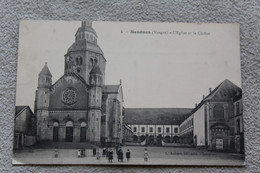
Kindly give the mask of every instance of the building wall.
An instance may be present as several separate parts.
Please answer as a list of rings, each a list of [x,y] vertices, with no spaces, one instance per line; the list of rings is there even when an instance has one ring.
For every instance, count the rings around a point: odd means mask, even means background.
[[[209,105],[210,108],[209,113],[209,129],[208,133],[209,135],[208,142],[208,146],[209,150],[225,150],[223,151],[232,150],[233,147],[234,149],[234,124],[232,120],[232,118],[234,115],[233,101],[216,101],[214,102],[210,102]],[[218,107],[223,109],[223,115],[222,113],[216,114],[216,110]],[[220,145],[222,147],[218,148],[218,147],[219,140],[221,140],[220,144],[221,143],[224,143]]]
[[[26,134],[28,132],[29,122],[30,124],[30,119],[32,115],[29,109],[25,109],[16,119],[15,117],[15,122],[14,131],[15,131]]]
[[[68,121],[72,121],[73,123],[73,142],[79,142],[80,140],[80,126],[82,122],[88,123],[88,115],[87,111],[79,111],[73,110],[75,111],[50,111],[50,115],[48,123],[48,131],[47,129],[48,135],[48,139],[49,141],[53,141],[53,130],[54,124],[56,121],[59,125],[59,137],[58,141],[61,142],[65,142],[66,134],[66,124]],[[89,139],[89,137],[86,132],[87,142]]]
[[[179,127],[178,125],[160,125],[138,124],[132,124],[128,126],[130,126],[133,132],[133,135],[140,136],[144,136],[148,135],[149,136],[156,136],[156,137],[160,135],[163,137],[170,136],[168,137],[179,136]],[[178,130],[177,132],[174,132],[174,129],[177,128]],[[161,128],[161,132],[158,131],[158,128]],[[150,133],[150,129],[151,127],[153,131],[151,132]],[[169,132],[166,132],[167,127],[169,130]],[[144,128],[144,131],[142,131],[142,128]],[[136,132],[135,130],[136,128]]]
[[[195,141],[194,141],[196,146],[205,146],[205,106],[204,104],[194,113],[193,114],[193,126],[194,130],[193,134],[193,138],[197,140]]]

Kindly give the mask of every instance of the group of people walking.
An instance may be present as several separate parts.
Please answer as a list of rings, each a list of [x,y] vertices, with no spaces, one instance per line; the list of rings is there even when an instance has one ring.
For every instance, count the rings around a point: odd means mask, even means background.
[[[103,158],[105,156],[109,163],[112,163],[114,159],[113,153],[114,155],[114,153],[112,148],[104,148],[102,154]],[[115,150],[115,151],[117,155],[118,162],[123,162],[124,158],[124,154],[122,148],[120,148],[116,147]],[[131,153],[130,155],[130,151],[131,150],[127,149],[126,156],[127,161],[130,161]]]
[[[113,153],[114,155],[114,153],[112,148],[103,148],[102,151],[102,157],[106,157],[109,163],[112,163],[114,159]],[[121,147],[117,147],[116,146],[115,151],[117,155],[118,162],[123,162],[124,158],[124,153]],[[97,160],[100,160],[101,156],[101,154],[99,150],[99,148],[93,148],[93,157],[96,157]],[[86,157],[86,150],[84,149],[79,149],[78,152],[78,156],[79,158]],[[131,155],[131,153],[129,149],[128,148],[125,154],[127,162],[128,161],[130,161]],[[148,151],[146,147],[144,150],[144,161],[148,161]],[[56,148],[55,150],[55,156],[57,159],[58,155],[58,153]]]

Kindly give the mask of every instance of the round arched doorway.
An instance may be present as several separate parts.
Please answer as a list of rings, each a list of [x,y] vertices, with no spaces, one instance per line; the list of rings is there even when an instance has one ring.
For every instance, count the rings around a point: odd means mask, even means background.
[[[73,142],[73,122],[71,121],[67,121],[66,124],[66,136],[65,141],[68,142]]]
[[[53,125],[53,142],[58,142],[59,138],[59,123],[58,122],[54,122]]]
[[[80,127],[81,125],[80,130],[80,142],[86,142],[86,125],[87,127],[86,122],[81,122]]]

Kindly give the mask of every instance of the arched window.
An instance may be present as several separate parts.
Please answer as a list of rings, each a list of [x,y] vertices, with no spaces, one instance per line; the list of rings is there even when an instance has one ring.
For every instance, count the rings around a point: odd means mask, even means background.
[[[137,127],[134,127],[133,131],[136,132],[137,132]]]
[[[86,127],[87,123],[86,125],[86,122],[82,122],[81,125],[81,127]]]
[[[68,142],[73,142],[73,122],[71,121],[67,121],[66,124],[66,136],[65,141]]]
[[[83,60],[81,56],[79,60],[79,65],[82,65],[83,64]]]
[[[240,119],[237,119],[236,123],[237,125],[237,133],[240,133]]]
[[[71,121],[67,121],[66,123],[66,127],[73,127],[73,122]]]
[[[223,120],[224,118],[224,107],[220,105],[216,105],[213,109],[213,119],[216,120]]]
[[[80,59],[76,58],[76,65],[79,65],[79,60]]]
[[[149,129],[149,132],[153,133],[151,132],[153,132],[153,128],[151,126]]]
[[[241,112],[239,111],[240,109],[240,105],[238,101],[236,104],[236,115],[237,115]]]
[[[59,123],[58,122],[54,122],[53,126],[56,127],[60,126],[59,125]]]
[[[87,126],[86,122],[81,122],[80,127],[81,125],[80,132],[80,142],[86,142],[86,126]]]

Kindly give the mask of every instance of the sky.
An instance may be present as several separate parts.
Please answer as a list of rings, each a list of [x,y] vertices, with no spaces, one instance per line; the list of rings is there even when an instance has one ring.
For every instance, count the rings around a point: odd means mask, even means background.
[[[209,94],[209,88],[213,89],[227,78],[241,88],[240,54],[239,41],[239,25],[235,24],[195,24],[173,23],[147,23],[113,22],[93,22],[92,26],[97,33],[98,37],[97,41],[102,50],[107,61],[106,68],[105,84],[110,85],[119,84],[120,79],[122,81],[124,100],[124,106],[127,108],[192,108],[202,100],[202,96]],[[46,61],[52,75],[52,83],[55,83],[64,73],[64,56],[69,48],[75,40],[75,33],[82,23],[79,21],[21,21],[19,29],[18,68],[16,98],[16,105],[29,105],[33,111],[34,106],[35,92],[37,88],[38,76]]]

